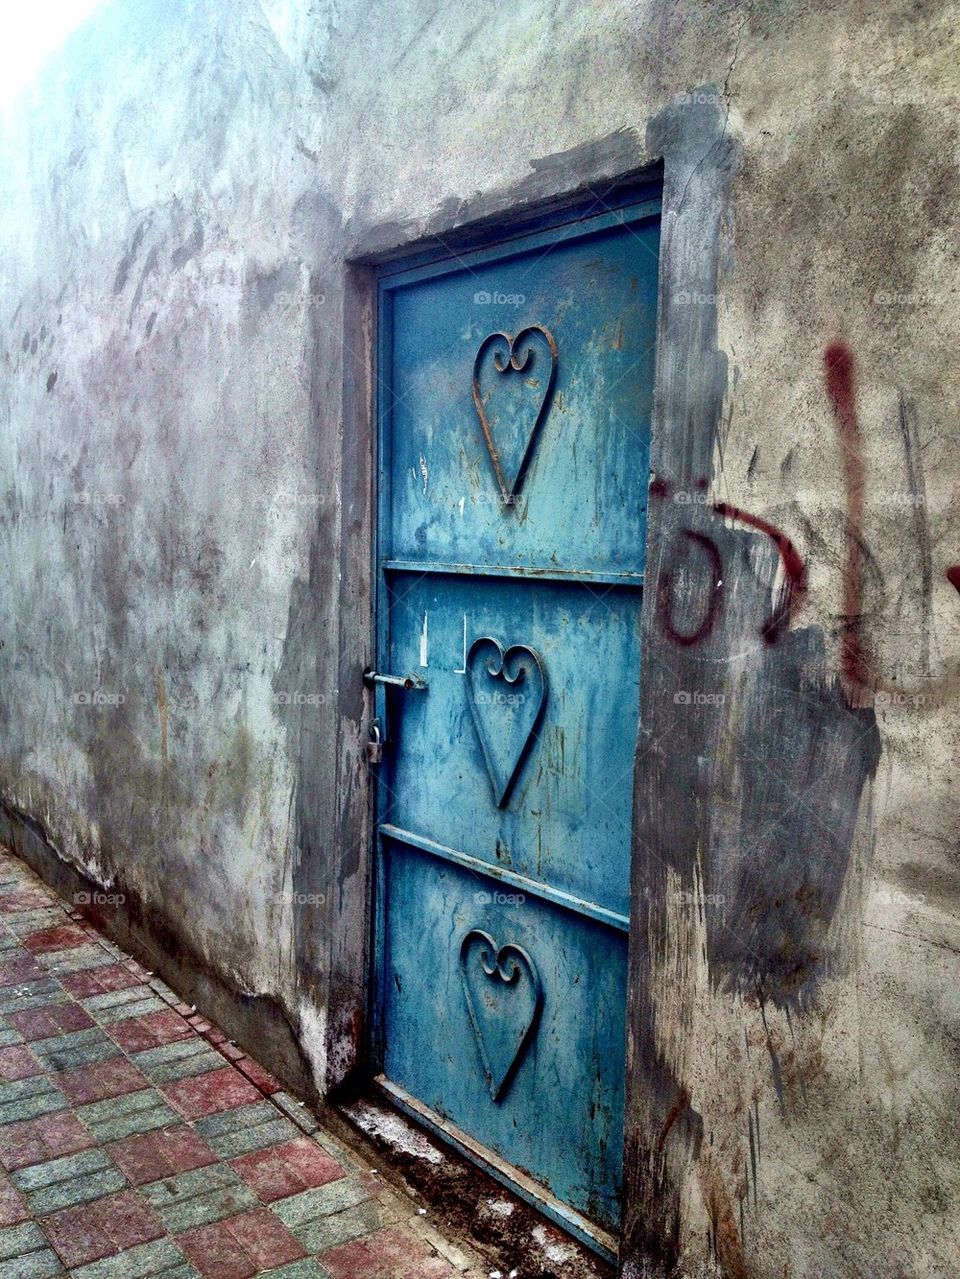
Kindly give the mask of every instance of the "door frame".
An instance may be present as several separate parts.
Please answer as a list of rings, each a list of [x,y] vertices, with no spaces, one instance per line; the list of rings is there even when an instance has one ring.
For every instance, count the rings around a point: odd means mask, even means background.
[[[369,1077],[368,1028],[371,988],[376,972],[373,944],[374,795],[364,749],[372,705],[361,676],[373,658],[377,456],[377,279],[385,261],[405,267],[436,252],[437,243],[454,254],[512,237],[520,226],[564,221],[571,209],[661,180],[662,202],[651,475],[693,488],[712,475],[714,450],[726,386],[726,361],[718,346],[716,301],[721,255],[728,234],[732,179],[739,153],[720,91],[709,85],[681,95],[649,120],[644,144],[631,132],[566,153],[528,178],[424,225],[391,223],[366,227],[344,254],[342,429],[338,456],[339,512],[328,562],[339,574],[337,627],[338,655],[329,744],[335,765],[333,813],[308,812],[293,883],[314,903],[299,918],[294,944],[300,1005],[312,1010],[318,1093],[329,1098],[346,1083]],[[645,911],[633,910],[629,952],[624,1178],[620,1263],[624,1276],[639,1276],[650,1265],[673,1265],[681,1245],[681,1208],[697,1163],[700,1133],[684,1080],[695,1037],[695,964],[677,970],[671,1036],[660,1027],[650,984],[669,924],[663,876],[668,863],[694,874],[701,827],[695,819],[677,847],[677,831],[663,829],[662,806],[669,797],[653,793],[639,764],[635,780],[631,901],[647,901]],[[656,605],[666,573],[666,548],[676,533],[677,508],[667,501],[648,506],[646,584],[642,609],[640,721],[647,741],[663,730],[661,753],[676,758],[697,744],[673,731],[676,659],[656,621]],[[315,743],[304,749],[299,786],[317,788]],[[691,956],[698,942],[693,933],[684,945]],[[697,305],[677,305],[683,293]]]

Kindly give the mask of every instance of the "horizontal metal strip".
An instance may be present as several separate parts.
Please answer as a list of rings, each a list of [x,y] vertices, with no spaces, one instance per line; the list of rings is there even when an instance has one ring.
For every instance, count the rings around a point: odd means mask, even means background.
[[[383,561],[383,569],[407,573],[510,577],[542,580],[631,587],[643,587],[644,573],[612,572],[557,568],[552,566],[494,565],[395,559]]]
[[[408,845],[442,860],[448,861],[487,877],[495,879],[525,894],[537,897],[572,912],[592,919],[616,930],[629,932],[629,918],[590,901],[578,898],[568,893],[423,837],[391,824],[381,824],[379,828],[381,835]]]
[[[618,1242],[614,1236],[558,1199],[526,1173],[511,1165],[489,1148],[484,1146],[451,1122],[439,1115],[381,1073],[372,1082],[399,1108],[453,1146],[470,1161],[481,1166],[497,1180],[548,1216],[615,1266],[618,1254]]]

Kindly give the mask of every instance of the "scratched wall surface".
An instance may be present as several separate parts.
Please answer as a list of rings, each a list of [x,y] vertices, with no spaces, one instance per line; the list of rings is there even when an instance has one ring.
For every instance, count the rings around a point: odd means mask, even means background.
[[[695,1273],[787,1279],[948,1276],[960,1251],[958,758],[960,677],[958,270],[958,5],[893,0],[756,6],[523,0],[485,12],[468,3],[253,0],[111,0],[66,43],[5,131],[0,159],[0,276],[0,793],[10,831],[28,831],[91,889],[124,896],[123,918],[229,1019],[322,1089],[351,1062],[359,979],[328,919],[362,930],[366,859],[342,834],[364,798],[354,721],[343,691],[369,651],[355,624],[366,599],[364,532],[363,458],[351,448],[349,401],[362,396],[369,329],[345,260],[455,230],[459,224],[605,182],[666,154],[670,213],[662,230],[678,274],[663,281],[660,426],[650,504],[651,569],[637,794],[634,1100],[629,1123],[628,1275],[642,1274],[642,1248]]]

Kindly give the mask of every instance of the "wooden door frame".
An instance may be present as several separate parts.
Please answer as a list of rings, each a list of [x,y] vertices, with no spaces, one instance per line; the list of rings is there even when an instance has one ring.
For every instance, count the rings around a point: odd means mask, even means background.
[[[710,85],[680,96],[649,122],[645,147],[629,131],[554,158],[528,179],[443,215],[427,226],[372,226],[351,245],[344,262],[342,427],[340,432],[339,521],[331,569],[339,573],[338,658],[331,730],[335,764],[333,821],[308,820],[294,877],[296,889],[315,901],[300,913],[295,948],[299,994],[315,1011],[324,1068],[318,1091],[326,1096],[364,1069],[372,955],[373,791],[363,751],[371,708],[361,675],[371,660],[375,619],[372,572],[375,543],[377,267],[441,243],[453,253],[515,233],[518,224],[663,176],[651,474],[691,488],[712,474],[714,446],[726,384],[726,363],[717,345],[716,294],[722,241],[737,153],[719,92]],[[672,654],[656,618],[669,540],[676,535],[678,508],[667,502],[650,502],[647,529],[647,581],[642,608],[642,667],[639,746],[634,808],[629,976],[625,1159],[621,1265],[625,1276],[639,1276],[651,1264],[669,1266],[680,1245],[682,1193],[698,1151],[698,1126],[684,1089],[684,1056],[692,1041],[692,979],[679,966],[672,1015],[677,1028],[669,1044],[658,1023],[649,983],[666,930],[665,877],[669,863],[693,872],[700,830],[694,818],[681,838],[661,820],[667,796],[651,793],[642,759],[653,741],[662,757],[684,753],[697,745],[669,731],[674,720]],[[323,787],[328,783],[301,768],[300,786]],[[315,768],[316,751],[304,749]]]

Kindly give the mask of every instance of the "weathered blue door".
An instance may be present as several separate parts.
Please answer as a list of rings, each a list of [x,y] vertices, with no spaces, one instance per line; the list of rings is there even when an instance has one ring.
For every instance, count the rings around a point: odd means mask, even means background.
[[[378,673],[407,682],[377,681],[375,734],[385,739],[379,768],[376,1053],[383,1083],[394,1096],[579,1230],[616,1229],[621,1177],[632,779],[638,726],[639,648],[657,287],[659,204],[654,198],[531,231],[498,246],[384,273],[380,281],[380,445]]]

